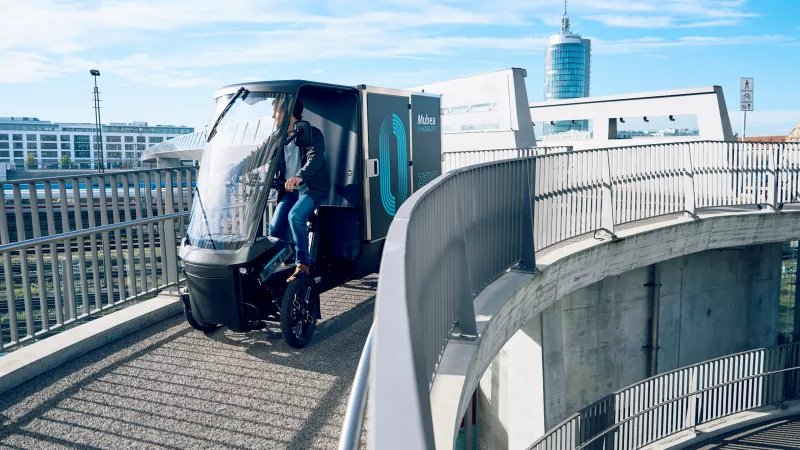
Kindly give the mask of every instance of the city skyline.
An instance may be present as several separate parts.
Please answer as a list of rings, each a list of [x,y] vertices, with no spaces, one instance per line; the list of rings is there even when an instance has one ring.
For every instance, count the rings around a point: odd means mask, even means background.
[[[105,164],[109,168],[137,166],[142,154],[148,147],[153,146],[175,137],[193,132],[194,128],[171,125],[151,125],[146,122],[110,122],[101,124],[102,136],[102,144],[98,146],[98,135],[95,123],[83,122],[55,122],[34,117],[0,117],[0,163],[10,163],[20,167],[25,166],[28,158],[32,158],[29,162],[37,167],[56,168],[61,166],[62,157],[74,167],[84,169],[93,168],[98,160],[98,151],[102,151]]]
[[[145,120],[154,123],[179,123],[198,128],[207,122],[213,91],[224,85],[246,80],[302,78],[344,84],[364,83],[399,88],[435,82],[510,67],[527,68],[529,99],[543,101],[544,53],[549,36],[561,26],[564,2],[507,0],[488,5],[478,1],[346,2],[342,0],[302,4],[278,1],[267,4],[253,0],[238,0],[223,6],[209,0],[188,3],[175,0],[105,3],[45,0],[26,2],[0,1],[10,20],[0,32],[0,95],[5,100],[1,116],[31,116],[66,122],[93,122],[90,68],[98,68],[104,121]],[[738,107],[738,81],[743,75],[756,78],[755,112],[748,114],[748,135],[787,134],[800,119],[800,91],[793,79],[799,62],[786,56],[800,51],[800,28],[795,20],[800,4],[791,1],[701,0],[696,2],[637,0],[623,4],[607,1],[572,0],[569,5],[571,29],[592,41],[592,96],[714,85],[722,85],[734,131],[741,132],[741,114]]]

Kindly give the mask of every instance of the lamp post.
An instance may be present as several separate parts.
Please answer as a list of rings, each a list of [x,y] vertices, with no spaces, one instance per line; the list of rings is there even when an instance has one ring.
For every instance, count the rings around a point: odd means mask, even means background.
[[[90,73],[94,78],[94,106],[95,110],[96,132],[97,140],[99,147],[95,149],[96,153],[96,163],[98,167],[98,172],[103,173],[105,168],[104,165],[102,133],[102,128],[100,114],[100,105],[99,92],[97,84],[97,77],[101,75],[98,69],[91,69]]]

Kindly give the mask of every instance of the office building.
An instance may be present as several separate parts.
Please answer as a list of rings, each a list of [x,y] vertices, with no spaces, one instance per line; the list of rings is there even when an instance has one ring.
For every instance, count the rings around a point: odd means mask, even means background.
[[[160,125],[150,126],[147,122],[113,123],[102,125],[102,146],[97,141],[98,134],[95,124],[79,123],[59,123],[24,117],[0,117],[0,163],[7,162],[21,169],[24,165],[27,155],[32,154],[37,168],[58,168],[63,156],[68,156],[72,167],[86,169],[95,168],[98,150],[102,150],[106,168],[127,168],[136,167],[142,152],[148,147],[184,134],[192,133],[195,129],[184,126]]]
[[[579,34],[575,34],[570,31],[570,22],[567,13],[565,0],[565,11],[562,20],[561,32],[550,37],[546,52],[545,71],[545,101],[569,99],[588,97],[590,93],[590,58],[591,43],[589,39],[583,39]],[[589,131],[589,122],[584,120],[551,122],[545,124],[541,132],[542,136],[573,131],[578,132],[584,132]]]

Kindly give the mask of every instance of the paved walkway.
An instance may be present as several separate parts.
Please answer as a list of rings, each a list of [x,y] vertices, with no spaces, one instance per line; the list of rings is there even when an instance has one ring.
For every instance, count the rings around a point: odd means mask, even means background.
[[[800,449],[800,415],[794,415],[769,422],[751,426],[743,429],[739,429],[724,435],[719,436],[687,448],[694,450],[736,450],[759,449],[792,450]]]
[[[161,449],[206,448],[278,448],[311,449],[336,448],[351,385],[362,347],[371,326],[377,275],[347,284],[323,295],[321,321],[309,346],[301,350],[292,349],[285,344],[276,323],[263,330],[240,335],[223,329],[205,335],[189,328],[182,315],[173,317],[99,349],[34,379],[0,397],[0,448],[48,449],[53,448],[157,448]]]

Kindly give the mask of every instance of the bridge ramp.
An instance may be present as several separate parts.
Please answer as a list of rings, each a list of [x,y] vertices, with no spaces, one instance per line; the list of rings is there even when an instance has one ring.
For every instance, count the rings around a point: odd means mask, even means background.
[[[164,448],[168,449],[199,448],[282,448],[313,449],[336,448],[351,384],[362,348],[371,325],[377,276],[371,276],[348,284],[322,295],[323,320],[319,323],[312,342],[306,349],[296,350],[285,344],[277,324],[272,324],[265,330],[240,335],[223,328],[205,335],[190,328],[180,314],[101,348],[34,379],[0,397],[0,448]]]
[[[800,449],[800,415],[794,415],[740,429],[685,448],[689,450],[749,450],[763,450],[770,449],[781,450]]]

